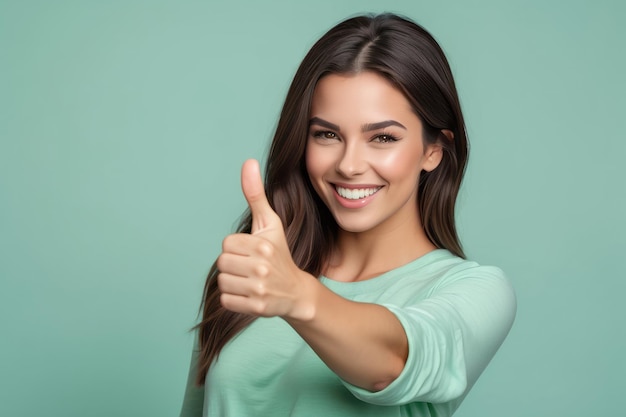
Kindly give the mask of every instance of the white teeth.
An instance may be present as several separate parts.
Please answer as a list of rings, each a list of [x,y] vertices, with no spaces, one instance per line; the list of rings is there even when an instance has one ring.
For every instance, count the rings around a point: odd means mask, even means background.
[[[344,188],[336,185],[336,190],[341,197],[352,200],[362,199],[366,197],[370,196],[377,192],[381,187],[370,188],[358,189],[352,189]]]

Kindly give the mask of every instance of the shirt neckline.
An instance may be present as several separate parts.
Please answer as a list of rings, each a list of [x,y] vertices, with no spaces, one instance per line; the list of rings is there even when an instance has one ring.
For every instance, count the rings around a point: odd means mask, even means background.
[[[404,274],[409,271],[413,274],[415,270],[442,258],[451,256],[451,253],[445,249],[435,249],[403,265],[374,277],[360,281],[338,281],[327,277],[322,274],[319,278],[320,282],[333,291],[344,294],[359,293],[375,290],[386,285],[388,281]]]

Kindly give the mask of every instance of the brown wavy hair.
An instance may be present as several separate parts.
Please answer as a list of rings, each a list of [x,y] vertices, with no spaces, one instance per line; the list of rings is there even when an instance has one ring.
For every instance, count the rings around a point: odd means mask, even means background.
[[[405,95],[424,127],[425,144],[438,143],[443,147],[443,159],[435,170],[421,173],[418,194],[419,215],[426,234],[436,247],[447,249],[460,257],[464,256],[456,231],[454,210],[468,155],[468,143],[461,109],[453,77],[445,55],[436,41],[425,29],[408,19],[394,14],[381,14],[355,17],[345,20],[331,29],[317,41],[305,57],[298,69],[286,96],[266,164],[265,184],[268,200],[283,222],[287,240],[294,262],[301,269],[315,276],[321,274],[336,244],[338,226],[330,213],[313,189],[307,175],[304,156],[307,139],[311,103],[316,85],[321,78],[329,74],[354,74],[365,71],[374,72],[384,77]],[[222,307],[216,278],[219,272],[214,262],[206,281],[201,308],[202,320],[196,327],[199,333],[199,356],[196,383],[200,385],[204,384],[207,371],[227,342],[253,321],[255,317],[229,311]],[[237,232],[250,233],[252,221],[248,210],[237,228]],[[442,132],[443,128],[453,132],[453,139],[449,139]]]

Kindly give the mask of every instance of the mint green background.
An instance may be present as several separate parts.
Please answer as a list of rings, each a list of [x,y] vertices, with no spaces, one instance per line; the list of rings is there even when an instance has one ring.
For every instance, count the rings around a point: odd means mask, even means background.
[[[620,1],[316,1],[312,2],[194,1],[0,1],[0,416],[172,416],[178,413],[185,382],[192,339],[187,331],[194,323],[206,271],[245,205],[239,189],[239,166],[248,157],[263,158],[289,81],[311,43],[341,18],[364,11],[397,11],[418,20],[438,38],[450,59],[465,111],[472,148],[471,162],[460,200],[460,229],[469,257],[504,268],[519,292],[518,318],[508,339],[459,411],[457,416],[622,416],[626,369],[625,285],[626,188],[624,184],[626,64],[626,9]]]

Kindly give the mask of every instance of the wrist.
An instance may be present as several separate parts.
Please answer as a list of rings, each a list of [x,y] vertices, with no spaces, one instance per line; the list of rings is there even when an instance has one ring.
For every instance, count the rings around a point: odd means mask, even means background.
[[[297,295],[294,300],[293,306],[290,312],[283,317],[287,322],[310,322],[315,318],[318,308],[318,302],[321,283],[313,276],[303,271],[300,271],[299,288]]]

